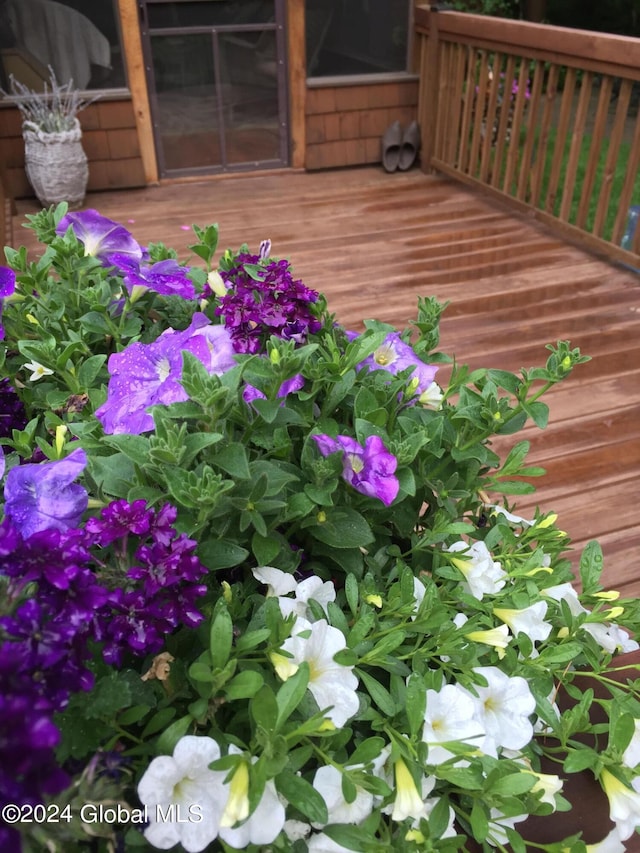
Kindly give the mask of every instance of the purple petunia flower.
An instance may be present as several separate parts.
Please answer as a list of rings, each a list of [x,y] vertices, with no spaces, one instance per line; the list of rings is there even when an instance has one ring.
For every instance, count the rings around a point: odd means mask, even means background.
[[[220,298],[216,313],[224,318],[224,323],[230,332],[236,352],[245,353],[256,353],[262,351],[268,338],[273,335],[303,344],[308,334],[318,332],[322,323],[311,313],[310,304],[317,301],[318,293],[308,288],[299,280],[293,280],[288,260],[268,261],[265,253],[267,249],[261,247],[261,255],[242,253],[235,258],[235,265],[229,270],[220,272],[227,289],[226,293]]]
[[[25,409],[22,402],[11,385],[8,378],[0,379],[0,438],[7,438],[12,436],[13,430],[23,430],[27,423],[27,419]]]
[[[285,398],[289,394],[299,390],[304,386],[304,377],[300,374],[296,374],[295,376],[283,382],[278,390],[277,398]],[[256,399],[266,399],[266,395],[261,391],[255,387],[247,383],[242,394],[243,398],[246,403],[250,403]]]
[[[124,283],[129,293],[133,294],[135,288],[142,290],[150,290],[162,295],[177,295],[188,300],[192,300],[196,298],[195,286],[188,276],[189,268],[181,265],[174,259],[168,259],[151,264],[137,263],[136,259],[126,255],[115,253],[109,256],[109,260],[123,276]]]
[[[1,321],[2,316],[3,300],[15,292],[15,286],[16,276],[14,271],[8,267],[0,266],[0,319]],[[3,340],[5,336],[4,329],[0,321],[0,339]]]
[[[66,213],[55,230],[58,235],[63,236],[71,226],[76,237],[85,246],[85,255],[97,257],[104,263],[111,265],[109,256],[115,253],[121,256],[128,256],[138,261],[142,261],[144,253],[142,248],[135,240],[129,231],[120,224],[103,216],[95,208],[83,211]]]
[[[415,392],[417,397],[426,391],[434,380],[438,367],[424,362],[418,357],[411,346],[403,341],[398,333],[390,333],[376,350],[360,364],[358,368],[367,367],[371,370],[383,369],[395,375],[402,371],[412,367],[411,380],[419,380]]]
[[[399,492],[399,481],[394,475],[397,465],[397,458],[388,451],[380,438],[376,435],[367,437],[364,447],[351,437],[339,435],[334,439],[327,435],[312,435],[321,454],[325,457],[333,453],[343,452],[343,478],[358,491],[365,495],[379,499],[388,507],[393,501]]]
[[[76,449],[64,459],[46,463],[16,466],[8,473],[5,484],[5,512],[25,539],[37,532],[52,528],[64,530],[78,526],[82,516],[88,505],[88,494],[84,487],[73,482],[86,467],[87,459],[84,449]]]
[[[153,416],[146,411],[150,406],[185,401],[189,398],[180,382],[182,374],[182,351],[189,351],[204,364],[209,372],[220,375],[234,365],[233,351],[229,335],[222,326],[210,326],[205,314],[196,313],[188,329],[180,332],[170,329],[166,331],[150,344],[132,343],[124,351],[110,355],[108,366],[111,375],[106,402],[96,410],[96,416],[102,423],[106,434],[126,433],[138,434],[154,429]]]

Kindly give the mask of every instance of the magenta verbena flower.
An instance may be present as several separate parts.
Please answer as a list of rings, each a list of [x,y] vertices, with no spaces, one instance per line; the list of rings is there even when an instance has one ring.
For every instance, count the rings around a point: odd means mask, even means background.
[[[63,236],[67,231],[71,227],[77,239],[84,245],[85,255],[97,257],[104,263],[111,265],[109,255],[116,253],[121,256],[128,256],[139,261],[144,257],[144,251],[125,227],[118,223],[103,216],[95,209],[68,213],[62,218],[56,229],[58,235]]]
[[[221,298],[216,313],[223,318],[232,338],[235,350],[241,353],[255,353],[263,351],[267,340],[272,335],[303,344],[309,334],[319,331],[321,324],[311,311],[310,304],[317,301],[318,294],[304,285],[301,280],[293,280],[288,260],[270,261],[258,255],[240,253],[235,260],[235,265],[229,270],[220,272],[228,290]],[[248,273],[246,266],[259,268],[259,280]]]
[[[0,320],[2,319],[3,300],[12,294],[15,290],[15,286],[16,276],[14,271],[8,267],[0,266]],[[0,321],[0,324],[0,340],[4,339],[5,335],[4,329]]]
[[[24,429],[27,423],[26,411],[24,405],[14,389],[11,385],[8,378],[0,379],[0,438],[10,438],[14,430],[20,431]]]
[[[65,530],[78,526],[88,503],[88,494],[84,487],[74,482],[86,467],[87,459],[85,451],[79,448],[64,459],[51,462],[18,466],[11,469],[6,478],[4,491],[5,501],[5,513],[25,538],[37,532],[51,528]]]
[[[222,326],[210,326],[205,314],[196,313],[191,324],[185,331],[167,330],[150,344],[132,343],[123,352],[111,354],[108,363],[110,375],[107,401],[95,411],[96,416],[102,423],[106,434],[126,433],[139,434],[154,429],[153,416],[146,410],[153,405],[167,405],[188,400],[188,396],[181,383],[183,360],[182,351],[189,351],[201,361],[210,373],[220,375],[234,365],[232,344],[228,333]]]
[[[418,357],[412,347],[403,341],[398,333],[390,333],[376,350],[360,364],[359,368],[366,367],[370,370],[383,369],[394,375],[413,367],[409,382],[418,380],[414,394],[419,396],[426,391],[434,380],[438,367],[424,362]]]
[[[176,295],[188,300],[196,299],[196,291],[193,283],[188,276],[189,268],[181,265],[174,259],[168,259],[151,264],[138,263],[136,259],[126,255],[115,253],[109,256],[109,260],[123,276],[123,281],[129,293],[133,293],[134,288],[141,290],[149,290],[162,295]]]
[[[364,447],[349,436],[339,435],[334,439],[326,434],[312,435],[323,457],[338,452],[342,452],[343,470],[343,478],[359,492],[378,499],[388,506],[393,502],[399,492],[399,482],[394,473],[397,467],[397,458],[387,450],[381,438],[377,436],[370,436],[366,439]]]

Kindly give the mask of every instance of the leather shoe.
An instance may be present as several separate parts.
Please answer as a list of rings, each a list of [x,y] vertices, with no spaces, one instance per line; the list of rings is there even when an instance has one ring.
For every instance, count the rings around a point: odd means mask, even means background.
[[[402,139],[402,130],[399,121],[395,121],[386,130],[382,138],[382,164],[385,170],[390,173],[395,171],[399,167]]]
[[[417,121],[413,121],[404,133],[401,144],[398,162],[398,168],[401,170],[408,170],[415,163],[421,142],[420,131]]]

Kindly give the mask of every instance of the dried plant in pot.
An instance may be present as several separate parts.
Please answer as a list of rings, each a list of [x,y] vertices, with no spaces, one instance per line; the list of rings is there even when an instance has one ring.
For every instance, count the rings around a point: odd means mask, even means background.
[[[99,95],[87,100],[82,98],[79,90],[73,88],[73,79],[62,85],[58,83],[53,69],[49,66],[50,76],[49,84],[45,83],[43,93],[30,89],[10,75],[10,93],[2,91],[4,95],[16,104],[23,116],[23,136],[25,143],[25,169],[29,180],[40,203],[46,207],[65,201],[72,208],[79,208],[84,199],[88,180],[88,167],[87,158],[82,146],[82,129],[76,114],[97,99]]]

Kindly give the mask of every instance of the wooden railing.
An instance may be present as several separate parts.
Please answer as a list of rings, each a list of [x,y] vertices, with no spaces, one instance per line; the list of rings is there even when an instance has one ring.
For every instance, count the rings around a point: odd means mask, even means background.
[[[427,172],[437,170],[472,185],[478,185],[562,232],[566,237],[635,268],[640,267],[640,227],[633,228],[640,204],[640,39],[563,28],[436,9],[434,4],[421,4],[415,11],[417,54],[420,75],[419,118],[423,136],[422,167]]]

